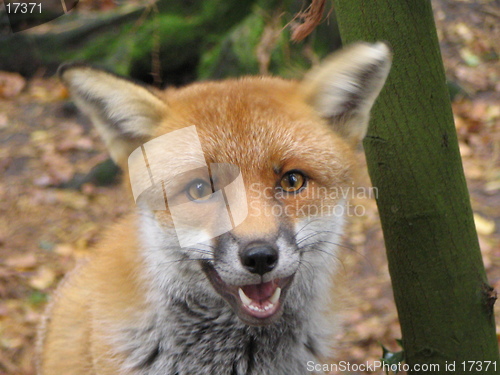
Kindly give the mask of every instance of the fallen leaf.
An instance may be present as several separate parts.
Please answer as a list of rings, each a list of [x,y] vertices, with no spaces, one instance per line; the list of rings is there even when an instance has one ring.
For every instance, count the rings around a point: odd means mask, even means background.
[[[86,196],[77,191],[65,190],[57,191],[57,197],[58,201],[64,204],[66,206],[78,210],[82,209],[88,205],[89,200]]]
[[[472,151],[470,147],[466,144],[463,142],[459,142],[459,146],[460,154],[462,157],[468,157],[472,155]]]
[[[8,124],[8,120],[7,114],[4,113],[0,113],[0,129],[2,129],[7,128]]]
[[[34,185],[41,187],[45,187],[49,186],[53,184],[53,180],[49,175],[45,174],[35,178],[33,181]]]
[[[55,185],[65,182],[69,181],[74,174],[74,169],[73,165],[69,162],[67,158],[55,152],[51,151],[47,151],[41,158],[44,163],[47,167],[48,173],[52,179],[52,183]]]
[[[483,178],[484,178],[484,168],[476,163],[471,162],[466,164],[467,159],[465,159],[464,162],[464,170],[465,174],[468,179],[475,179],[479,180]]]
[[[23,78],[20,74],[0,71],[0,97],[2,98],[9,99],[13,98],[19,94],[25,86],[27,81]]]
[[[57,145],[57,150],[60,151],[81,150],[88,151],[86,150],[91,150],[93,147],[93,140],[88,137],[80,137],[80,138],[72,140],[72,139],[63,140],[62,142]]]
[[[68,244],[59,244],[55,247],[54,252],[56,253],[63,256],[68,256],[72,254],[75,250],[75,249],[72,245]]]
[[[51,269],[47,267],[41,267],[34,276],[29,279],[29,285],[34,288],[39,290],[43,290],[51,286],[54,282],[56,278],[55,272]]]
[[[37,264],[37,260],[34,254],[22,254],[24,255],[19,255],[8,257],[5,261],[5,265],[11,268],[13,268],[17,270],[23,270],[30,269],[34,268]]]
[[[32,142],[37,143],[43,143],[50,139],[50,135],[47,131],[41,130],[35,130],[37,131],[33,131],[30,136]]]
[[[466,23],[461,22],[456,25],[455,30],[457,34],[461,36],[464,41],[469,42],[473,41],[474,37],[472,32],[470,28]]]
[[[37,101],[42,102],[51,102],[60,100],[64,99],[68,97],[68,91],[61,83],[56,80],[43,80],[35,79],[30,82],[30,86],[29,93],[32,98]]]
[[[482,235],[490,235],[494,233],[495,229],[495,222],[491,220],[489,220],[483,217],[478,214],[474,213],[474,220],[477,232]]]
[[[17,349],[22,347],[24,343],[24,342],[23,338],[19,336],[15,337],[9,337],[5,336],[0,339],[0,345],[5,348],[12,349]]]
[[[500,179],[496,180],[495,180],[487,182],[485,186],[485,191],[488,192],[492,192],[498,190],[500,190]]]

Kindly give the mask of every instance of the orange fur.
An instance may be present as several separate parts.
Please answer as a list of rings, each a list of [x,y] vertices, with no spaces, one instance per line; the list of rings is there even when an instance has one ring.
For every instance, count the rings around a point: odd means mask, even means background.
[[[246,78],[194,84],[182,89],[169,89],[163,92],[151,91],[103,72],[86,67],[63,68],[61,75],[79,106],[90,116],[100,131],[116,162],[126,169],[128,155],[142,143],[181,128],[195,125],[207,163],[228,163],[239,166],[245,185],[249,214],[245,221],[230,232],[242,241],[276,236],[284,227],[293,228],[306,219],[302,209],[306,207],[333,207],[341,198],[327,194],[335,189],[348,187],[354,162],[352,144],[366,133],[368,112],[385,79],[390,61],[389,50],[383,44],[369,45],[359,44],[333,58],[324,67],[314,71],[303,82],[289,81],[278,78]],[[49,306],[39,340],[39,370],[41,374],[126,374],[123,365],[127,355],[119,349],[118,337],[139,327],[144,317],[157,309],[152,287],[167,288],[156,281],[156,275],[150,273],[145,256],[149,250],[140,231],[144,217],[140,214],[131,214],[112,228],[90,257],[79,265],[62,283]],[[319,191],[316,195],[286,194],[278,198],[272,194],[285,172],[299,169],[307,178],[307,191]],[[173,221],[168,208],[151,212],[154,220],[167,231],[172,229]],[[374,70],[374,83],[356,82],[365,76],[367,63],[379,64],[380,72]],[[195,214],[218,220],[209,205],[201,206]],[[358,107],[351,114],[352,90],[360,90]],[[274,206],[290,208],[286,215],[269,213]],[[217,181],[215,189],[221,189],[228,181]],[[331,110],[325,103],[329,100],[337,106]],[[350,57],[354,64],[346,64]],[[322,213],[310,214],[320,217]]]

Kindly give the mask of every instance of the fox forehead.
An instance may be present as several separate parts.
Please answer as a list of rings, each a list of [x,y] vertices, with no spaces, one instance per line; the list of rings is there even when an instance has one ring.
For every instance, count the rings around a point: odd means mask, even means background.
[[[274,78],[247,78],[194,84],[182,89],[170,89],[163,92],[139,85],[101,70],[86,66],[70,64],[60,68],[59,75],[68,88],[79,107],[89,115],[106,143],[113,159],[127,170],[129,155],[141,145],[169,132],[195,125],[200,142],[197,151],[189,153],[189,139],[171,148],[183,151],[176,154],[182,162],[197,154],[198,161],[236,164],[247,173],[259,171],[282,170],[306,167],[322,176],[329,175],[334,179],[341,171],[349,168],[353,147],[366,134],[370,110],[387,77],[391,62],[390,49],[383,43],[356,43],[329,57],[320,65],[310,70],[300,82]],[[166,152],[161,160],[168,160],[169,156]]]
[[[168,89],[161,95],[168,108],[165,118],[157,129],[155,136],[159,136],[180,128],[195,125],[201,144],[205,158],[208,163],[229,163],[237,165],[244,175],[254,178],[258,176],[273,178],[276,173],[292,169],[301,169],[315,176],[318,180],[325,179],[324,183],[346,173],[346,169],[351,165],[352,151],[340,136],[334,133],[326,122],[321,119],[301,95],[298,82],[279,78],[247,77],[245,78],[215,82],[197,83],[181,89]]]

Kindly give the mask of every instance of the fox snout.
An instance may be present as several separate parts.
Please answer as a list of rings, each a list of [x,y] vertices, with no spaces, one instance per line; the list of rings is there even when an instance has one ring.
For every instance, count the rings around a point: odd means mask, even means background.
[[[266,282],[274,278],[280,278],[289,276],[295,272],[300,260],[300,255],[295,238],[292,232],[282,228],[274,235],[260,235],[256,234],[251,237],[238,237],[232,231],[222,235],[214,241],[214,260],[213,264],[223,280],[228,284],[237,285],[253,284],[261,282]]]
[[[245,269],[252,273],[257,274],[262,276],[275,268],[279,259],[279,253],[277,248],[272,244],[264,242],[252,242],[243,249],[240,253],[240,259],[242,264]]]
[[[238,235],[232,231],[217,238],[214,242],[214,260],[203,263],[203,269],[208,279],[217,292],[226,300],[241,320],[247,324],[257,326],[267,325],[275,321],[282,315],[285,298],[299,268],[300,256],[295,239],[291,232],[281,228],[272,235],[268,232],[259,234],[255,233],[251,236],[244,236]]]

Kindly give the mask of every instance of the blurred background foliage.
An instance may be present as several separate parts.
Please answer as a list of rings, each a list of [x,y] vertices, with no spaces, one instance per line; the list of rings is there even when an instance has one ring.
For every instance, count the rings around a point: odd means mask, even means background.
[[[105,1],[99,5],[108,9],[96,11],[97,5],[82,2],[67,16],[58,18],[49,24],[44,24],[13,35],[5,35],[0,38],[0,70],[14,71],[30,77],[43,68],[46,74],[54,73],[60,63],[67,61],[84,61],[145,82],[164,86],[168,84],[182,84],[198,79],[209,79],[250,74],[275,74],[286,77],[296,77],[307,67],[339,47],[341,43],[331,1],[327,4],[323,22],[302,43],[290,43],[290,34],[299,21],[294,17],[308,5],[303,0],[206,0],[202,1],[168,0],[159,0],[155,2],[137,2],[123,1],[107,6]]]

